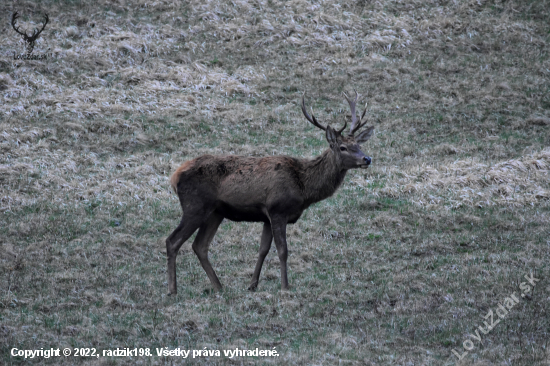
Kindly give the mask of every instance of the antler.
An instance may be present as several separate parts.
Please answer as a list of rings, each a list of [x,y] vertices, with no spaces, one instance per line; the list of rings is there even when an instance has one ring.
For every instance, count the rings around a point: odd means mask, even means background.
[[[35,41],[43,30],[44,30],[49,21],[48,13],[47,15],[46,13],[44,17],[45,19],[44,23],[42,27],[39,31],[36,29],[34,30],[32,35],[30,38],[31,41]]]
[[[350,106],[351,112],[352,123],[350,129],[349,135],[352,135],[362,127],[366,124],[366,120],[362,122],[363,119],[366,113],[366,110],[367,104],[365,104],[365,109],[361,116],[358,123],[355,109],[357,100],[358,100],[359,95],[355,89],[354,88],[355,95],[356,93],[355,98],[354,100],[350,100],[350,99],[344,92],[343,94]]]
[[[45,20],[43,26],[39,31],[36,27],[31,35],[27,35],[26,30],[23,32],[20,31],[20,27],[16,27],[16,22],[19,17],[18,12],[13,12],[11,23],[13,28],[18,34],[22,35],[24,40],[27,44],[28,52],[31,53],[34,47],[34,43],[38,37],[45,28],[49,21],[49,18],[47,14],[45,14]]]
[[[307,120],[317,127],[321,129],[326,131],[326,127],[323,126],[319,124],[314,116],[310,116],[307,112],[304,99],[305,93],[304,94],[302,97],[302,111]]]
[[[19,17],[18,12],[14,12],[12,16],[12,18],[11,23],[14,30],[19,34],[25,37],[27,37],[26,33],[27,32],[23,33],[19,30],[19,27],[16,27],[15,23]]]
[[[326,131],[326,127],[319,124],[313,114],[310,116],[307,112],[304,99],[305,93],[302,97],[302,111],[307,120],[317,127],[321,129]],[[351,135],[361,127],[365,125],[363,124],[360,123],[354,130],[353,123],[357,122],[355,117],[352,117],[352,132],[350,132]],[[350,103],[352,110],[353,116],[355,115],[355,102],[357,99],[357,94],[355,101],[351,102],[344,93],[344,94]],[[340,136],[347,126],[347,122],[348,121],[344,120],[344,125],[341,129],[335,130]],[[362,119],[366,112],[366,108],[361,118]]]
[[[343,91],[343,94],[350,106],[352,123],[350,129],[350,135],[354,133],[351,131],[353,131],[355,127],[357,120],[355,108],[355,105],[358,98],[358,94],[356,90],[354,89],[355,94],[355,98],[352,102],[349,98]]]
[[[345,122],[343,127],[339,130],[337,130],[337,133],[340,134],[344,131],[347,126],[347,122],[345,119],[344,122]]]

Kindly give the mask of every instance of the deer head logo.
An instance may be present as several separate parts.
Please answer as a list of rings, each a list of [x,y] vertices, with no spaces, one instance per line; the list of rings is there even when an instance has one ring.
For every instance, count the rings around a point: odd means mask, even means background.
[[[41,33],[45,28],[49,20],[47,13],[44,17],[44,22],[41,29],[39,30],[35,28],[33,32],[29,35],[26,30],[20,31],[20,27],[16,26],[17,19],[19,18],[18,12],[13,12],[11,23],[14,30],[23,37],[23,39],[26,43],[27,54],[31,54],[34,48],[35,42],[39,37]]]

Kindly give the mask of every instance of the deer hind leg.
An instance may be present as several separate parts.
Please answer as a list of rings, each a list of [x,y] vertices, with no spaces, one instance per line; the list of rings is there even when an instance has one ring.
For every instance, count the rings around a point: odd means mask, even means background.
[[[224,217],[213,212],[204,223],[200,226],[199,231],[193,243],[192,247],[208,277],[213,286],[217,290],[221,290],[222,286],[208,258],[208,252],[209,246],[219,226]]]
[[[287,274],[287,260],[288,254],[286,238],[286,229],[287,223],[286,219],[278,218],[272,218],[271,223],[273,236],[276,246],[280,262],[281,280],[281,287],[284,291],[289,288]]]
[[[264,223],[261,239],[261,242],[259,251],[259,255],[254,272],[251,283],[248,290],[253,291],[256,289],[259,281],[259,278],[263,263],[270,249],[273,238],[272,229],[270,223]]]
[[[168,283],[169,295],[177,293],[176,268],[176,259],[179,249],[183,244],[199,227],[203,221],[203,217],[199,215],[193,216],[184,214],[184,215],[179,225],[166,240],[167,258]]]

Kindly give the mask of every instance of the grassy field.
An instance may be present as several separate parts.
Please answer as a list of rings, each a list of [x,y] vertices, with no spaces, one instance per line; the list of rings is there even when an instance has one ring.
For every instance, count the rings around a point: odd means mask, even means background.
[[[173,0],[22,1],[0,3],[0,245],[0,364],[182,364],[182,357],[157,357],[156,348],[221,351],[222,356],[196,357],[195,364],[408,365],[550,365],[550,0],[335,1],[277,0]],[[225,289],[215,294],[188,241],[178,255],[178,296],[167,296],[165,239],[180,221],[181,208],[169,185],[169,174],[184,161],[205,154],[317,156],[328,147],[323,133],[304,120],[298,103],[303,92],[320,122],[338,126],[351,114],[341,94],[355,89],[364,96],[375,135],[362,149],[374,159],[369,170],[350,171],[336,195],[313,206],[288,230],[290,291],[280,291],[279,261],[273,247],[267,258],[257,292],[247,291],[259,248],[261,224],[223,222],[211,246],[210,258]],[[26,359],[9,354],[14,349],[95,347],[98,351],[120,348],[151,348],[152,357],[67,357]],[[48,60],[13,60],[26,46],[9,23],[14,10],[20,13],[19,25],[31,31],[48,12],[50,20],[32,54],[49,54]],[[277,350],[278,357],[223,357],[223,350],[246,349]],[[519,300],[489,333],[490,311],[497,323],[497,311],[513,293]],[[528,294],[521,285],[531,273],[538,281]]]

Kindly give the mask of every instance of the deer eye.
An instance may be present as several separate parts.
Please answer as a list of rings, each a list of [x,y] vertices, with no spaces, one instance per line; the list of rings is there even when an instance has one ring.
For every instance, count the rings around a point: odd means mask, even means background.
[[[347,151],[347,148],[345,146],[341,146],[340,149],[342,151]]]

